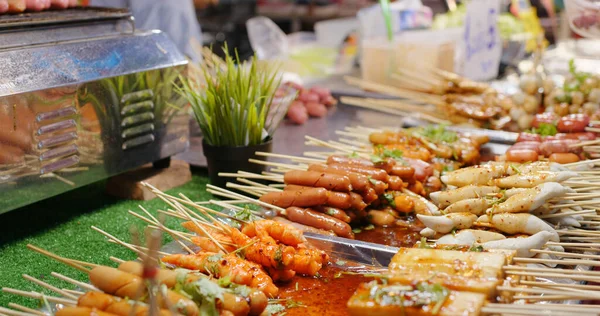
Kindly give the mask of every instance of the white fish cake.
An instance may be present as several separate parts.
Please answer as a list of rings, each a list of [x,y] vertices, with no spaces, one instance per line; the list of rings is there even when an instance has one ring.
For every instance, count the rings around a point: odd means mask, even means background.
[[[479,165],[453,171],[445,174],[440,177],[441,181],[447,185],[451,185],[459,187],[463,187],[469,185],[488,185],[492,180],[503,176],[506,170],[505,167],[497,165]]]
[[[509,213],[530,212],[535,210],[545,204],[548,200],[562,196],[567,192],[567,188],[556,182],[546,182],[548,183],[543,183],[533,188],[523,190],[513,195],[503,202],[495,205],[490,208],[487,212],[492,214],[503,213]]]
[[[522,234],[533,235],[541,231],[546,231],[552,233],[551,241],[559,242],[560,240],[558,234],[554,228],[541,219],[528,213],[501,213],[495,214],[490,218],[488,215],[483,215],[478,218],[476,222],[485,223],[490,223],[493,227],[502,232],[509,234]]]
[[[444,215],[438,216],[429,216],[425,215],[417,214],[417,218],[427,227],[435,231],[443,234],[451,232],[454,229],[463,229],[470,228],[477,219],[476,215],[470,213],[466,213],[452,213]]]
[[[480,215],[484,213],[492,204],[493,200],[489,198],[474,198],[470,199],[466,199],[459,201],[455,202],[444,209],[443,213],[447,214],[450,213],[458,213],[467,212],[476,215]]]
[[[507,189],[512,188],[532,188],[540,184],[550,182],[560,182],[565,181],[573,177],[578,176],[578,173],[571,171],[561,171],[557,172],[543,172],[545,173],[536,172],[524,174],[518,174],[502,178],[491,180],[489,184],[497,186],[501,188]]]
[[[541,231],[533,235],[525,238],[507,238],[502,240],[490,241],[482,244],[484,249],[502,249],[515,250],[518,257],[533,257],[536,253],[529,251],[532,249],[542,249],[544,246],[550,239],[553,235],[552,233],[545,231]]]
[[[480,186],[476,185],[468,185],[463,187],[451,190],[445,191],[432,192],[430,195],[430,199],[437,205],[441,208],[444,208],[452,204],[465,199],[478,198],[485,197],[490,194],[499,193],[501,189],[497,187],[484,185]]]

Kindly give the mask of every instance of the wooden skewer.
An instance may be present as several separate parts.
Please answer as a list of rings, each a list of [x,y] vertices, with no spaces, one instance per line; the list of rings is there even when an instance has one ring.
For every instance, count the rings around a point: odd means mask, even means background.
[[[71,260],[57,255],[45,250],[30,244],[29,243],[26,247],[37,252],[45,255],[49,257],[65,264],[85,273],[89,273],[90,269],[87,268],[77,263],[72,262]]]
[[[539,294],[562,295],[567,295],[573,298],[585,298],[596,299],[600,298],[600,293],[589,291],[584,291],[572,289],[567,291],[565,290],[556,290],[541,288],[527,288],[517,287],[499,286],[496,288],[500,291],[518,292],[534,294]]]
[[[583,308],[576,305],[553,305],[551,306],[547,304],[518,304],[520,305],[512,304],[507,304],[489,303],[484,306],[484,309],[488,308],[501,309],[507,311],[518,310],[537,311],[539,316],[539,312],[548,311],[567,311],[576,312],[593,313],[593,311],[588,308]]]
[[[600,277],[600,271],[582,271],[565,269],[555,268],[539,268],[535,267],[519,266],[509,265],[502,268],[511,272],[506,273],[510,273],[513,271],[525,271],[538,272],[559,273],[583,276],[587,275],[596,276]]]
[[[542,273],[531,272],[511,271],[510,270],[506,272],[507,274],[525,276],[547,277],[554,278],[567,278],[572,280],[585,281],[593,281],[597,282],[600,281],[600,277],[597,277],[585,275],[580,276],[576,275],[572,275],[556,273],[550,273],[546,272]]]
[[[553,255],[561,257],[567,257],[582,258],[586,258],[600,260],[600,255],[584,254],[572,253],[566,252],[562,252],[547,250],[536,249],[532,249],[528,251],[530,251],[536,253],[541,253]]]
[[[275,182],[279,182],[283,183],[284,182],[283,177],[282,175],[272,176],[263,175],[259,174],[241,173],[219,173],[218,175],[221,177],[245,178],[248,179],[256,179],[270,181]]]
[[[254,159],[250,158],[248,161],[252,163],[269,166],[283,167],[284,168],[298,170],[305,170],[309,166],[305,165],[296,165],[280,163],[268,161]]]
[[[103,292],[102,291],[95,287],[87,283],[81,282],[55,272],[51,272],[51,275],[66,282],[71,283],[79,287],[88,291],[101,292]]]
[[[211,200],[209,201],[215,205],[225,208],[226,208],[234,209],[238,211],[242,211],[245,209],[243,208],[235,205],[229,204],[228,203],[221,201]],[[256,216],[259,216],[260,213],[255,211],[250,210],[251,213]]]
[[[228,195],[225,197],[243,199],[251,203],[257,204],[264,207],[273,209],[281,212],[285,212],[285,209],[266,203],[259,200],[249,198],[242,195],[217,187],[213,185],[208,184],[207,187],[207,191],[210,190],[209,193],[218,192],[224,195]]]
[[[77,297],[84,295],[86,293],[82,292],[68,289],[61,289],[64,291],[76,296]]]
[[[322,160],[303,157],[293,156],[281,154],[264,152],[256,152],[255,154],[258,156],[262,156],[278,158],[283,158],[288,159],[292,161],[294,161],[306,163],[320,163],[324,162]]]
[[[62,298],[44,295],[40,293],[31,291],[32,292],[21,291],[21,290],[5,287],[3,287],[1,291],[12,294],[36,299],[40,299],[45,298],[50,302],[61,304],[70,305],[76,305],[76,301],[71,300]]]
[[[9,316],[31,316],[32,314],[26,312],[22,312],[14,310],[9,309],[4,307],[0,307],[0,312],[2,312]]]
[[[596,291],[600,290],[600,286],[583,284],[561,284],[544,282],[520,280],[519,284],[532,286],[545,287],[553,287],[551,288],[562,287],[579,289]]]
[[[517,262],[530,263],[553,263],[565,265],[583,265],[596,266],[600,266],[600,262],[596,262],[592,260],[578,260],[574,259],[568,260],[563,259],[559,260],[549,259],[527,258],[519,258],[517,257],[513,260]]]
[[[134,252],[140,256],[144,255],[137,249],[130,244],[124,242],[110,234],[95,226],[91,226],[92,229],[96,231],[118,244]]]
[[[565,212],[564,212],[546,215],[540,215],[536,217],[543,219],[569,216],[573,215],[584,214],[596,213],[596,211],[594,210],[585,210],[581,211]]]
[[[138,218],[147,223],[155,225],[159,227],[164,231],[170,234],[179,245],[190,254],[195,254],[195,252],[186,245],[179,239],[188,240],[184,236],[180,235],[177,231],[172,230],[166,227],[161,223],[157,221],[154,221],[143,216],[130,210],[129,209],[128,213],[133,216]],[[135,252],[143,258],[144,254],[139,252]]]
[[[19,310],[23,312],[29,313],[41,316],[47,316],[46,314],[38,310],[35,310],[15,303],[10,303],[9,302],[8,307],[18,310]]]
[[[268,189],[273,189],[273,187],[271,186],[260,183],[246,179],[242,178],[236,178],[237,181],[241,183],[249,184],[254,186],[263,188]]]
[[[138,256],[145,256],[146,252],[148,252],[149,249],[143,246],[136,245],[132,244],[126,244],[135,249],[136,249],[136,254],[138,254]],[[116,240],[109,239],[108,242],[120,245],[122,245],[115,241]],[[158,254],[165,256],[169,255],[169,253],[161,252],[159,250]],[[140,259],[140,257],[137,258]]]
[[[73,295],[63,291],[60,289],[45,282],[33,277],[23,273],[22,277],[27,280],[32,282],[42,287],[46,288],[59,294],[67,298],[73,299],[77,300],[77,297]]]
[[[259,191],[252,189],[255,187],[240,185],[233,183],[227,182],[226,185],[227,188],[234,188],[247,193],[254,196],[259,197],[260,197],[266,193],[267,192],[261,191],[259,193]]]
[[[169,199],[192,207],[203,213],[209,213],[213,214],[233,220],[240,222],[245,223],[244,221],[228,215],[211,209],[197,204],[192,201],[188,198],[178,198],[174,196],[169,195],[155,188],[154,187],[154,192],[166,199]],[[172,204],[174,203],[170,202],[169,203],[174,209],[178,208]],[[190,212],[194,215],[199,215],[192,212]],[[148,185],[153,188],[149,183]],[[211,203],[206,203],[209,204]]]
[[[525,300],[530,302],[539,301],[549,302],[552,301],[562,301],[572,299],[574,298],[568,295],[516,295],[512,297],[515,300]]]

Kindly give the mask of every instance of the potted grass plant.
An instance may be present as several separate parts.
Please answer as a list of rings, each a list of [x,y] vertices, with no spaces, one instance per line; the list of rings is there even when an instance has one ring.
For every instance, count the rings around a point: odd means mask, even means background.
[[[248,162],[250,158],[265,159],[254,154],[258,151],[267,152],[272,151],[272,141],[275,131],[284,117],[290,104],[295,96],[295,91],[281,87],[277,68],[266,65],[259,65],[256,56],[245,62],[240,61],[238,55],[233,56],[228,53],[227,45],[223,49],[225,56],[224,60],[218,57],[207,48],[203,50],[203,63],[199,65],[191,65],[188,77],[182,79],[181,93],[189,102],[203,135],[203,150],[207,160],[210,182],[215,185],[224,186],[228,179],[217,176],[222,172],[236,172],[240,170],[258,173],[264,172],[264,166]]]

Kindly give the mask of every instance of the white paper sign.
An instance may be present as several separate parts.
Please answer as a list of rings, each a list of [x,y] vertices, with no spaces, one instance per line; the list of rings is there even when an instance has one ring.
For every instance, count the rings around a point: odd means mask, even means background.
[[[472,0],[467,3],[467,7],[464,25],[464,66],[464,76],[474,80],[487,80],[495,78],[498,74],[498,69],[502,51],[502,45],[498,30],[497,23],[500,6],[500,0]]]

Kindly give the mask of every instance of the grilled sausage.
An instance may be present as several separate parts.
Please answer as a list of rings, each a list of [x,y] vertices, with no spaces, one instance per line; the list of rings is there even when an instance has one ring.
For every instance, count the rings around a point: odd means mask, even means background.
[[[326,165],[318,164],[312,164],[308,166],[308,171],[312,171],[347,176],[349,179],[353,190],[358,191],[363,191],[367,189],[370,185],[368,177],[361,174],[337,169],[331,168]]]
[[[389,184],[389,189],[393,191],[399,191],[403,189],[404,187],[404,183],[402,179],[400,177],[396,176],[390,176],[388,186]]]
[[[86,307],[64,307],[56,312],[54,316],[115,316],[117,315],[111,313],[100,311],[98,309]]]
[[[398,164],[394,166],[390,172],[391,175],[398,176],[404,180],[408,180],[412,179],[415,173],[415,169],[414,168],[410,166],[406,166]]]
[[[146,293],[146,288],[142,278],[132,274],[114,268],[102,266],[97,266],[91,270],[89,274],[90,282],[104,292],[121,297],[127,297],[133,299],[137,299]],[[167,295],[166,300],[161,300],[161,307],[167,307],[165,303],[169,303],[172,307],[176,305],[178,310],[187,315],[198,315],[199,311],[197,305],[189,299],[171,290],[167,290]]]
[[[367,167],[355,164],[348,164],[332,163],[327,165],[335,169],[348,171],[357,173],[362,174],[371,178],[372,179],[385,182],[387,184],[389,176],[385,170],[372,167]]]
[[[362,210],[366,208],[368,206],[364,201],[361,195],[353,192],[350,193],[351,201],[351,208],[357,210]]]
[[[325,204],[332,207],[343,209],[349,209],[352,205],[352,199],[350,194],[342,192],[328,191],[327,194],[327,201]],[[284,191],[299,191],[308,190],[312,187],[293,185],[287,185],[284,189]]]
[[[344,192],[348,192],[352,190],[350,179],[345,176],[334,174],[311,171],[293,170],[285,173],[284,176],[284,182],[287,184],[292,184],[313,187],[321,187],[328,190]]]
[[[274,205],[279,207],[286,208],[293,206],[304,207],[326,204],[328,197],[328,191],[324,188],[310,188],[305,190],[292,191],[272,192],[265,194],[259,198],[260,201]]]
[[[286,216],[289,220],[320,229],[332,231],[338,236],[354,239],[354,235],[350,226],[346,223],[338,219],[311,209],[305,209],[297,207],[290,207],[286,209]]]
[[[315,207],[316,212],[317,211],[326,214],[335,218],[343,221],[347,223],[351,223],[351,218],[346,213],[346,212],[338,208],[327,206],[319,206]]]

